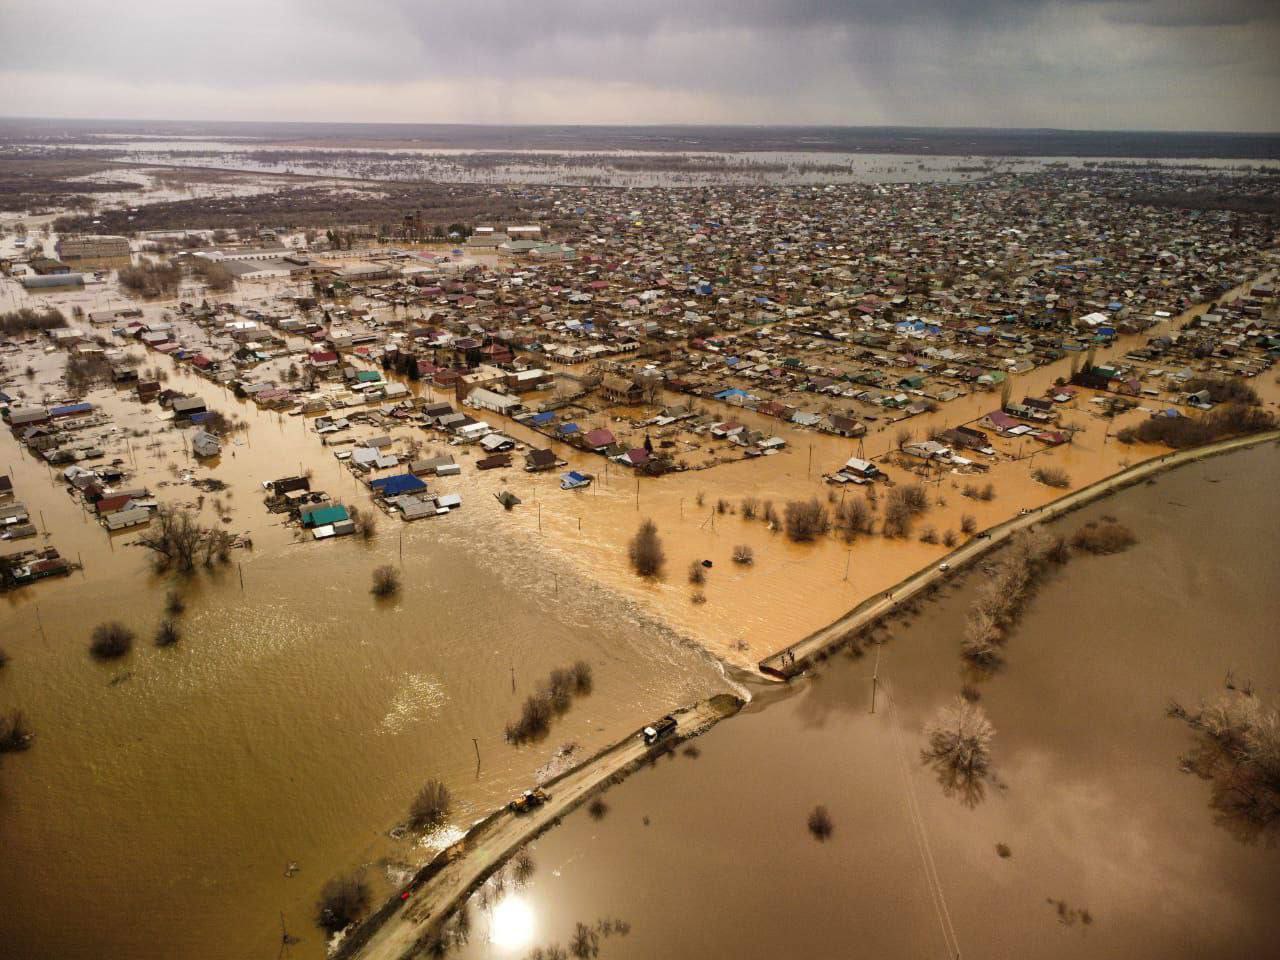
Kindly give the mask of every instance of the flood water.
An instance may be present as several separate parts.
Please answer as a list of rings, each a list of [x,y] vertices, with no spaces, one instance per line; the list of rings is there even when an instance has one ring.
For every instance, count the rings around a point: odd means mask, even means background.
[[[581,809],[532,845],[533,880],[470,905],[471,935],[456,957],[515,958],[555,942],[567,946],[576,924],[621,918],[631,929],[600,940],[602,958],[831,957],[1231,958],[1272,956],[1280,931],[1280,851],[1242,842],[1209,808],[1209,785],[1179,771],[1179,756],[1192,745],[1187,727],[1164,716],[1169,697],[1189,705],[1218,695],[1228,670],[1273,705],[1280,696],[1280,663],[1276,492],[1280,449],[1273,445],[1186,467],[1068,516],[1057,525],[1066,532],[1109,513],[1133,528],[1140,542],[1123,555],[1078,556],[1044,583],[1009,640],[1007,667],[980,686],[982,703],[996,729],[993,756],[999,786],[972,807],[945,792],[919,758],[924,724],[961,689],[959,648],[964,616],[980,571],[924,607],[912,623],[894,625],[879,662],[880,696],[870,712],[874,650],[858,659],[840,653],[789,689],[764,690],[743,713],[693,742],[699,754],[673,753],[603,795],[606,811]],[[809,836],[805,819],[817,803],[829,808],[835,833],[823,844]]]
[[[1092,166],[1175,169],[1186,172],[1235,174],[1252,167],[1277,168],[1280,161],[1212,158],[1183,159],[1033,156],[1021,157],[936,156],[797,150],[704,151],[686,150],[670,153],[623,149],[588,150],[417,148],[378,149],[262,142],[137,139],[111,143],[72,143],[63,147],[147,164],[369,180],[468,183],[607,185],[634,188],[762,184],[815,185],[854,183],[966,182],[1001,173],[1035,173],[1054,167],[1081,169]]]
[[[465,498],[462,512],[414,525],[385,520],[374,544],[300,542],[262,507],[260,482],[307,469],[335,499],[367,506],[367,493],[319,442],[305,420],[259,410],[152,353],[142,361],[169,371],[168,384],[250,424],[219,459],[198,467],[185,456],[181,435],[121,391],[92,392],[112,422],[86,432],[164,501],[200,505],[202,520],[253,537],[232,566],[185,581],[184,640],[173,650],[150,646],[169,582],[152,574],[132,532],[107,536],[51,472],[0,431],[0,464],[47,536],[4,548],[50,543],[85,566],[85,574],[24,589],[2,599],[0,641],[12,660],[0,675],[0,709],[23,708],[37,737],[33,750],[0,762],[0,939],[9,957],[214,957],[270,955],[278,949],[282,912],[298,957],[321,957],[323,942],[310,921],[318,889],[331,875],[362,864],[379,895],[464,827],[531,782],[561,744],[575,740],[580,758],[662,712],[730,686],[718,664],[659,620],[725,658],[748,664],[828,623],[864,597],[943,555],[944,547],[878,538],[797,546],[758,522],[712,512],[718,497],[826,495],[820,475],[859,450],[853,441],[811,434],[779,456],[641,482],[613,471],[585,492],[561,492],[556,475],[476,471],[462,449],[463,475],[436,484]],[[1039,710],[1082,659],[1014,661],[986,693],[1002,752],[1033,733],[1032,746],[997,758],[1009,789],[974,812],[955,808],[918,769],[905,782],[898,762],[915,756],[924,718],[957,690],[956,653],[962,609],[937,606],[884,651],[883,673],[895,710],[864,720],[866,662],[833,664],[817,681],[724,727],[756,732],[716,760],[714,731],[697,762],[682,756],[634,782],[656,783],[671,770],[713,778],[661,786],[633,819],[698,817],[669,842],[679,866],[653,865],[653,897],[673,869],[685,902],[656,901],[648,918],[626,907],[636,888],[620,875],[620,902],[562,897],[563,924],[539,906],[538,922],[551,934],[597,908],[632,921],[634,933],[607,948],[667,955],[671,943],[742,943],[762,957],[788,954],[816,881],[842,892],[852,863],[876,866],[905,919],[885,932],[886,955],[909,955],[898,926],[942,943],[902,799],[914,783],[951,910],[971,918],[991,912],[976,892],[959,904],[958,880],[976,867],[1020,890],[1042,875],[1046,886],[1020,923],[1057,922],[1042,897],[1089,900],[1094,940],[1116,914],[1122,877],[1098,890],[1083,867],[1046,870],[1039,857],[1062,858],[1063,839],[1035,836],[1051,731]],[[1078,561],[1061,581],[1074,583],[1089,570],[1117,570],[1155,603],[1231,595],[1247,610],[1243,583],[1275,583],[1274,560],[1249,555],[1275,540],[1274,501],[1261,481],[1235,494],[1222,483],[1207,497],[1193,489],[1170,499],[1227,505],[1231,518],[1205,515],[1220,550],[1185,534],[1189,515],[1152,500],[1154,518],[1132,523],[1144,542],[1125,557]],[[1174,687],[1150,686],[1151,717],[1175,769],[1179,732],[1159,715],[1166,695],[1210,695],[1228,666],[1260,682],[1277,674],[1275,660],[1257,667],[1190,636],[1177,635],[1200,659],[1171,658],[1146,609],[1127,639],[1148,637],[1114,684],[1071,690],[1075,702],[1101,689],[1139,716],[1128,683],[1145,669],[1189,669]],[[582,656],[595,666],[596,690],[558,722],[547,741],[517,750],[503,743],[502,727],[546,672]],[[968,502],[947,477],[929,517],[943,530],[971,510],[982,527],[1054,497],[1020,461],[995,466],[996,502]],[[1081,401],[1076,442],[1055,452],[1079,486],[1160,451],[1119,447]],[[702,913],[743,862],[744,837],[772,855],[753,870],[783,873],[799,893],[754,887],[734,893],[753,915],[726,932],[712,930]],[[420,845],[387,837],[419,785],[442,775],[458,799],[449,827]],[[628,572],[623,545],[641,517],[657,519],[669,556],[666,579],[642,582]],[[27,348],[7,357],[13,390],[57,396],[64,356]],[[93,625],[117,617],[139,632],[134,653],[111,667],[91,662],[85,649]],[[1113,669],[1124,621],[1102,608],[1092,634],[1101,671]],[[838,834],[823,848],[802,847],[804,814],[819,801],[833,809]],[[367,592],[372,568],[403,562],[406,589],[397,601],[380,605]],[[869,873],[854,907],[825,895],[817,900],[835,918],[885,916]],[[598,824],[581,814],[539,844],[548,849],[581,825],[603,837],[636,785],[609,796],[614,811]],[[1178,827],[1210,833],[1203,787],[1172,771],[1174,785],[1194,801]],[[933,417],[951,424],[989,410],[995,399],[977,394],[948,404]],[[683,570],[704,557],[716,560],[701,606],[692,605]],[[1073,754],[1068,769],[1071,790],[1089,792],[1088,757]],[[87,290],[59,298],[91,310],[112,305],[111,295]],[[1081,748],[1115,720],[1077,723],[1069,747]],[[1076,630],[1093,586],[1058,604]],[[829,785],[772,799],[755,793],[777,782]],[[1016,820],[988,824],[979,849],[975,823],[996,810],[1021,810]],[[600,460],[555,444],[570,465],[600,473]],[[728,556],[738,542],[754,546],[756,564],[735,569]],[[490,494],[512,488],[525,504],[504,514]],[[1063,364],[1026,375],[1027,392],[1047,386]],[[221,479],[229,489],[202,497],[189,476]],[[1026,695],[1041,668],[1040,688],[998,713],[1001,690]],[[661,846],[651,828],[609,842]],[[1194,551],[1168,588],[1151,578]],[[1072,842],[1085,815],[1073,806],[1060,829]],[[891,430],[866,437],[868,456],[889,448]],[[524,428],[492,417],[517,439],[547,445]],[[611,881],[592,872],[580,888],[603,895]],[[816,923],[811,955],[822,956],[830,930]],[[691,788],[708,794],[695,812],[678,807]],[[1031,608],[1022,637],[1053,594],[1053,584]],[[1227,625],[1227,611],[1200,610],[1215,631]],[[995,841],[1014,846],[1009,862],[988,855]],[[184,329],[184,342],[203,347],[209,334]],[[423,433],[362,426],[358,435]],[[547,863],[581,863],[586,847]],[[641,865],[646,846],[617,853]],[[1236,865],[1231,845],[1210,859]],[[602,416],[583,425],[627,428]],[[1213,460],[1211,472],[1248,459]],[[1159,781],[1145,769],[1136,786]]]
[[[229,490],[203,497],[202,521],[217,523],[213,500],[222,500],[230,531],[250,533],[255,549],[234,551],[233,565],[178,581],[153,575],[132,531],[110,535],[85,515],[50,469],[19,449],[9,431],[0,432],[0,461],[45,537],[4,545],[4,551],[51,543],[86,571],[11,593],[0,602],[0,637],[11,662],[0,672],[0,709],[22,708],[36,736],[33,748],[0,763],[0,954],[7,958],[206,958],[275,956],[282,916],[290,932],[303,938],[292,957],[323,957],[323,940],[311,921],[318,890],[332,875],[362,865],[377,895],[465,827],[531,783],[560,745],[573,740],[584,757],[656,715],[728,687],[718,663],[524,539],[512,538],[478,501],[440,523],[382,525],[376,541],[296,542],[262,504],[260,482],[309,468],[335,498],[365,504],[367,496],[298,419],[260,412],[201,379],[174,372],[167,385],[202,394],[212,407],[249,420],[251,429],[214,464],[194,471],[229,483]],[[180,436],[122,393],[103,389],[90,395],[123,427],[146,436],[89,431],[164,500],[199,504],[200,491],[180,483],[194,466],[183,454]],[[504,742],[503,727],[547,673],[582,657],[594,666],[595,690],[555,724],[548,740],[517,749]],[[389,837],[417,789],[431,776],[446,780],[456,799],[449,826],[421,844]],[[93,626],[117,618],[139,633],[133,653],[113,665],[95,663],[86,652]],[[166,650],[151,646],[168,588],[176,582],[187,600],[180,644]],[[383,563],[402,565],[405,588],[391,603],[369,594],[370,570]],[[26,352],[10,366],[37,363],[38,376],[18,384],[34,395],[55,378],[63,358]]]

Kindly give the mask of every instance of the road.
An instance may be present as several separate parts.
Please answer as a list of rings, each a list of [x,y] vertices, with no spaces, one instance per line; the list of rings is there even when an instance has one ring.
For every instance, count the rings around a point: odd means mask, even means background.
[[[850,633],[878,620],[925,589],[990,551],[1020,531],[1055,518],[1165,470],[1213,456],[1280,439],[1280,430],[1265,433],[1228,439],[1204,446],[1172,453],[1138,464],[1110,477],[1070,493],[1059,499],[1010,519],[981,533],[942,559],[949,569],[931,566],[917,572],[884,594],[866,600],[837,621],[759,662],[758,667],[762,673],[786,679],[801,672],[814,656],[837,645]]]
[[[655,748],[646,745],[637,731],[601,753],[544,785],[551,799],[541,807],[520,817],[504,810],[481,822],[463,839],[442,853],[422,872],[430,876],[417,885],[406,902],[359,945],[339,951],[338,956],[371,960],[402,960],[424,935],[430,934],[486,877],[530,840],[587,799],[614,775],[624,775],[639,766],[654,751],[700,734],[720,720],[737,713],[743,702],[735,697],[724,695],[686,707],[672,714],[677,721],[676,731]]]

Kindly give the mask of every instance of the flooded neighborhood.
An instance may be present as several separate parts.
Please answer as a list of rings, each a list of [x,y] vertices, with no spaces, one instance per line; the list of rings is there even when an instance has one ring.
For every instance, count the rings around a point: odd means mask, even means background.
[[[1265,957],[1279,935],[1280,717],[1280,512],[1280,137],[1262,124],[1081,124],[833,125],[769,111],[748,126],[729,107],[696,123],[534,114],[477,122],[323,122],[292,109],[128,121],[104,105],[82,119],[0,117],[0,955],[10,958],[247,958],[932,957]],[[549,35],[584,48],[595,21],[550,4]],[[299,12],[295,33],[330,51],[330,39]],[[726,13],[745,37],[773,14]],[[243,64],[245,90],[286,97]],[[522,53],[523,71],[529,108],[545,100]],[[673,22],[663,12],[643,40],[658,45]],[[469,77],[476,103],[492,103],[487,78]],[[830,10],[794,13],[840,33]]]

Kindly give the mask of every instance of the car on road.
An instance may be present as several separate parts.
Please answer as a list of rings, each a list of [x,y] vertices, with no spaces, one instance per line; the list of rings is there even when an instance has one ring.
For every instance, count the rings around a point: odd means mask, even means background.
[[[677,721],[669,715],[651,725],[644,727],[641,734],[645,744],[653,744],[674,732],[677,726]]]
[[[530,811],[544,804],[551,798],[541,787],[525,791],[518,797],[508,804],[508,810],[513,813],[520,814]]]

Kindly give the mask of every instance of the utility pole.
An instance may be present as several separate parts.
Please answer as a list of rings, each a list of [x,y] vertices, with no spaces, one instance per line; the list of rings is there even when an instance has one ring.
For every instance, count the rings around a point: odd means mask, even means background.
[[[872,692],[871,713],[875,714],[877,687],[878,689],[878,670],[882,644],[877,643],[877,654],[873,672],[873,683]]]

